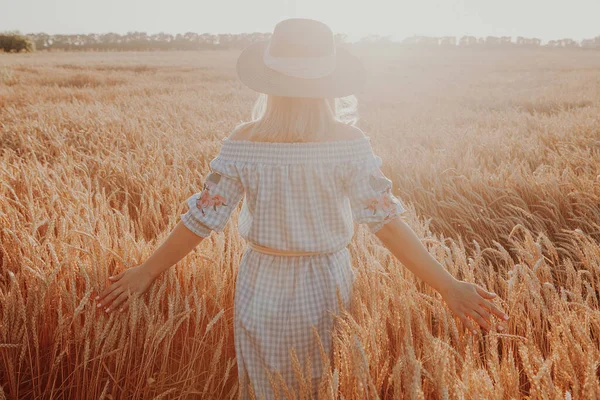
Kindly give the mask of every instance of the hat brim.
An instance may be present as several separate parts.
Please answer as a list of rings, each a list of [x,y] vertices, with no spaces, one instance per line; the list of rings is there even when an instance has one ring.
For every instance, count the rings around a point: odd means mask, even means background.
[[[263,55],[268,42],[258,42],[250,45],[243,50],[238,58],[236,68],[239,79],[248,87],[258,92],[280,96],[310,98],[343,97],[361,92],[365,84],[366,74],[362,62],[355,56],[340,46],[336,46],[336,70],[325,77],[309,79],[292,77],[273,70],[266,66],[263,61]]]

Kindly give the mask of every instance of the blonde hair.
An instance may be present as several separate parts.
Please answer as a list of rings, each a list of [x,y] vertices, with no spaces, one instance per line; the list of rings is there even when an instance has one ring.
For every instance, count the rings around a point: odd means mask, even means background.
[[[235,131],[243,130],[248,140],[274,142],[311,142],[322,141],[336,132],[340,124],[347,125],[355,125],[358,119],[357,112],[357,99],[354,95],[341,98],[307,98],[285,97],[264,94],[260,94],[254,104],[251,115],[251,120],[236,126]]]

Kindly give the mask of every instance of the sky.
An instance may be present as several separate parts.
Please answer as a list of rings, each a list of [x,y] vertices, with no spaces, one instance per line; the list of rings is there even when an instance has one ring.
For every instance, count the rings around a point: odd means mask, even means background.
[[[23,33],[45,32],[50,34],[99,33],[113,32],[123,34],[129,31],[143,31],[150,34],[161,32],[176,34],[186,32],[213,33],[271,32],[276,23],[283,19],[291,17],[313,18],[327,23],[335,33],[347,33],[351,41],[370,34],[388,35],[399,40],[414,35],[437,36],[513,36],[535,37],[545,40],[568,38],[579,40],[600,35],[600,0],[344,0],[94,0],[0,0],[0,31],[17,30]]]

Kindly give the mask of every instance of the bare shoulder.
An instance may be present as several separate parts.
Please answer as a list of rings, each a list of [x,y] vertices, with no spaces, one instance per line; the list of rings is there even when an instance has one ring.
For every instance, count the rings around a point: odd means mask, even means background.
[[[333,141],[354,140],[367,137],[365,133],[359,128],[355,126],[342,123],[338,123],[334,131],[327,136],[327,141]],[[244,141],[251,140],[252,129],[254,126],[254,122],[250,121],[238,125],[233,129],[228,137],[229,140],[238,140]]]
[[[360,139],[368,136],[359,128],[355,126],[346,124],[339,124],[335,133],[336,140],[351,140]]]
[[[233,129],[228,137],[229,140],[249,140],[251,129],[253,122],[251,121],[252,122],[248,122],[242,123],[238,125]]]

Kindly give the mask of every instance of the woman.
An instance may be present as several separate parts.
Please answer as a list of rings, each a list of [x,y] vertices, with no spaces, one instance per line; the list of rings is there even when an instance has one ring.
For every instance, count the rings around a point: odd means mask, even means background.
[[[474,321],[486,329],[491,329],[491,316],[509,318],[490,302],[495,295],[474,284],[455,279],[428,253],[412,230],[401,218],[406,209],[402,202],[391,193],[392,182],[380,170],[382,159],[374,154],[369,137],[356,127],[341,99],[358,92],[364,86],[365,74],[359,59],[334,44],[333,32],[325,25],[310,19],[290,19],[278,23],[269,42],[253,44],[244,50],[238,59],[237,73],[243,83],[262,94],[255,106],[253,120],[237,127],[223,142],[219,153],[210,163],[211,171],[205,176],[203,190],[187,199],[189,208],[166,241],[142,264],[110,278],[113,283],[98,296],[99,305],[111,310],[123,306],[130,295],[143,293],[160,273],[174,265],[213,231],[221,233],[238,203],[245,196],[238,224],[240,234],[248,243],[236,278],[234,332],[241,398],[247,398],[250,389],[259,397],[273,398],[271,382],[282,380],[291,388],[297,387],[290,357],[293,348],[303,367],[307,357],[311,360],[314,396],[322,373],[319,345],[312,329],[316,328],[325,351],[331,355],[334,315],[338,310],[336,291],[340,293],[344,306],[348,307],[355,275],[347,246],[354,234],[354,223],[365,224],[404,265],[439,292],[450,308],[470,330],[476,332]]]

